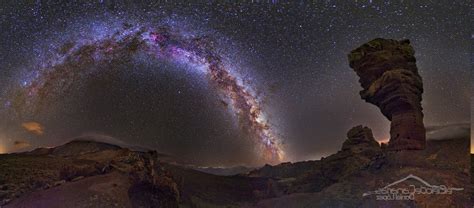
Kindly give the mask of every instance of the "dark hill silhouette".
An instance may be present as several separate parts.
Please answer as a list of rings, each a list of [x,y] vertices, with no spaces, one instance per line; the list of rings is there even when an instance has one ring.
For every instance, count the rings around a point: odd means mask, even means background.
[[[0,202],[7,207],[138,207],[144,205],[167,207],[187,206],[192,207],[210,207],[214,206],[231,207],[399,207],[407,206],[422,207],[434,207],[467,206],[472,192],[469,175],[470,169],[469,134],[460,137],[458,132],[451,139],[443,129],[444,140],[428,140],[424,150],[389,151],[375,144],[368,128],[358,126],[351,130],[340,151],[321,160],[279,164],[274,166],[267,165],[247,173],[230,176],[222,176],[210,174],[195,170],[187,165],[181,165],[175,162],[168,163],[155,151],[136,151],[113,144],[93,141],[73,141],[54,148],[40,148],[30,152],[0,155]],[[364,193],[384,187],[411,174],[415,175],[430,184],[465,188],[450,195],[433,195],[417,197],[415,201],[377,201],[371,196],[362,197]],[[410,179],[402,183],[410,183],[415,182]]]

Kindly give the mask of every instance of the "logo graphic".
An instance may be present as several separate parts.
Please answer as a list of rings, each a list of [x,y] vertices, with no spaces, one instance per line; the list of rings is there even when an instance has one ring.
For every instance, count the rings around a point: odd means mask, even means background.
[[[451,194],[455,191],[461,191],[465,188],[460,188],[448,187],[445,185],[432,185],[427,182],[419,177],[411,174],[406,177],[392,183],[382,188],[376,190],[363,193],[363,197],[374,195],[376,196],[376,200],[415,200],[415,195],[420,194],[430,195],[434,194],[438,195],[447,194]],[[417,181],[423,185],[419,186],[416,186],[413,184],[408,185],[408,187],[396,187],[396,185],[408,180],[409,179],[413,179]]]

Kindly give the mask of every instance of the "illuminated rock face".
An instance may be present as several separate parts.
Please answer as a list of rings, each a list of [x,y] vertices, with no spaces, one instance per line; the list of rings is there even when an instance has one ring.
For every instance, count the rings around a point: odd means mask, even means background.
[[[352,51],[348,56],[350,65],[360,78],[359,81],[363,89],[360,93],[362,99],[379,107],[384,116],[391,120],[390,139],[388,148],[392,150],[400,150],[421,149],[425,149],[425,128],[423,122],[423,116],[421,104],[423,89],[422,80],[418,72],[414,55],[414,51],[408,40],[396,41],[398,40],[382,39],[378,38],[367,43]]]

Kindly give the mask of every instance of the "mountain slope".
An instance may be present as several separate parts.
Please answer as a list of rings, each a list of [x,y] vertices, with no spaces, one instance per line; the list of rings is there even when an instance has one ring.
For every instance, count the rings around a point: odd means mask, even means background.
[[[0,155],[0,206],[9,207],[179,207],[379,207],[465,207],[470,205],[469,198],[472,193],[471,179],[469,175],[472,155],[469,154],[469,135],[449,134],[442,130],[443,139],[428,140],[425,150],[399,151],[388,151],[376,143],[368,128],[359,126],[351,130],[340,151],[321,160],[279,164],[275,166],[268,165],[245,174],[226,176],[214,175],[195,170],[186,165],[182,165],[160,161],[161,155],[154,151],[140,152],[101,142],[91,141],[76,141],[54,148],[42,148],[30,152]],[[414,200],[399,200],[383,201],[375,199],[376,195],[364,195],[408,176],[414,175],[433,185],[445,185],[449,187],[464,188],[464,190],[442,195],[416,195]],[[410,185],[421,186],[418,181],[411,179],[396,185],[402,188]]]

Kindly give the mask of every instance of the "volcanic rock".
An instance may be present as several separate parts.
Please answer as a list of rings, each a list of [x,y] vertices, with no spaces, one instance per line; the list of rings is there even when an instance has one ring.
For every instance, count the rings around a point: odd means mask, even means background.
[[[348,139],[343,143],[342,150],[345,151],[351,151],[355,153],[363,152],[364,151],[370,149],[380,149],[379,145],[375,140],[373,136],[372,132],[370,128],[359,125],[359,126],[354,127],[348,131],[347,135]]]
[[[370,166],[382,155],[382,150],[378,143],[374,139],[372,132],[370,128],[359,125],[352,128],[347,132],[347,139],[343,144],[341,150],[334,154],[320,160],[312,161],[307,161],[292,163],[283,163],[275,166],[265,165],[264,167],[252,171],[247,175],[251,177],[267,177],[277,179],[285,194],[309,192],[318,192],[357,172]]]
[[[363,89],[360,93],[362,99],[379,107],[384,116],[391,120],[390,140],[387,149],[396,150],[425,149],[426,137],[421,103],[423,90],[422,80],[418,72],[414,55],[414,51],[409,40],[403,40],[399,41],[395,40],[377,38],[367,43],[352,51],[348,56],[350,65],[360,78],[359,81]]]
[[[57,147],[49,149],[45,148],[30,152],[4,155],[0,155],[0,162],[2,166],[0,173],[0,206],[13,207],[110,207],[116,204],[121,207],[178,207],[179,193],[176,183],[164,172],[157,158],[161,155],[154,151],[146,152],[133,151],[111,144],[93,141],[76,140]],[[63,197],[57,198],[58,193]]]
[[[244,175],[220,176],[207,174],[179,164],[170,164],[159,162],[160,154],[154,151],[140,152],[124,149],[106,148],[100,151],[95,150],[100,144],[89,144],[90,150],[84,149],[87,153],[74,156],[36,155],[21,153],[0,155],[0,206],[11,207],[182,207],[371,207],[470,207],[469,198],[472,192],[468,171],[470,162],[467,150],[469,143],[469,133],[458,139],[457,133],[450,136],[443,130],[443,140],[428,140],[425,149],[420,151],[384,151],[376,143],[369,128],[357,126],[348,131],[347,138],[341,150],[320,160],[285,163],[274,166],[268,165]],[[363,193],[377,189],[405,177],[411,174],[421,177],[430,184],[464,188],[464,190],[442,195],[417,195],[415,201],[377,201],[373,195],[364,197]],[[438,127],[434,131],[439,132],[444,128]],[[409,181],[409,185],[417,181]]]
[[[54,186],[58,186],[63,184],[67,182],[64,180],[60,180],[62,181],[58,181],[54,183]]]
[[[427,140],[426,149],[417,151],[387,151],[368,144],[360,153],[353,152],[354,148],[347,148],[318,161],[305,161],[314,167],[311,171],[302,171],[277,180],[278,186],[282,188],[285,194],[281,196],[262,200],[248,207],[256,208],[303,207],[386,207],[390,208],[407,207],[471,207],[473,203],[471,197],[474,190],[468,170],[471,162],[467,148],[469,146],[470,136],[466,131],[464,136],[459,136],[456,129],[451,136],[443,132],[445,138],[441,140]],[[414,175],[437,187],[441,185],[452,188],[462,188],[462,191],[454,191],[450,194],[415,194],[414,200],[378,200],[376,195],[363,195],[369,191],[377,190],[406,177],[410,175]],[[348,147],[358,146],[357,141],[353,135],[370,135],[364,127],[355,127],[348,132],[348,138],[343,146]],[[392,187],[397,188],[414,186],[419,189],[426,186],[417,180],[410,179]],[[273,166],[274,171],[290,170],[297,167],[291,164],[283,166]],[[263,167],[261,174],[271,175],[268,167]],[[444,127],[436,127],[437,132]]]

